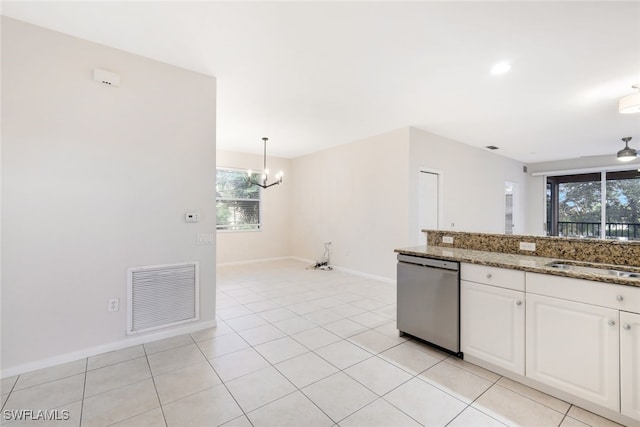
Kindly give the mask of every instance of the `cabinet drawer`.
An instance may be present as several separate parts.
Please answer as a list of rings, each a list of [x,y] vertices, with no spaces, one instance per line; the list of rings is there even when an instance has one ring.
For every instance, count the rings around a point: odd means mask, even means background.
[[[526,279],[527,292],[605,307],[631,312],[640,313],[640,287],[619,285],[558,276],[526,272]]]
[[[525,291],[525,272],[521,271],[488,266],[463,263],[461,265],[461,280],[470,281],[514,290]]]

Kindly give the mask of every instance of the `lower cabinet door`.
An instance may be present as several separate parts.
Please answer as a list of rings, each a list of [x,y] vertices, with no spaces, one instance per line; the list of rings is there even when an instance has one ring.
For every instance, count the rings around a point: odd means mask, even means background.
[[[612,309],[527,293],[526,336],[526,376],[615,411],[620,411],[619,366],[619,312]]]
[[[621,401],[621,412],[625,415],[640,421],[640,315],[624,312],[620,312],[620,323],[621,327],[620,334],[620,353]]]
[[[517,291],[466,281],[461,281],[461,349],[464,354],[473,356],[521,375],[524,375],[525,363],[525,315],[524,292]]]

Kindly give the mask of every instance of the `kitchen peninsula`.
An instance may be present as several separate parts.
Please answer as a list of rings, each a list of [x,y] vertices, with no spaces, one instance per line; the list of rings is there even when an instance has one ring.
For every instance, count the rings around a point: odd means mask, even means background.
[[[400,255],[428,258],[460,263],[460,348],[465,360],[629,426],[640,426],[640,242],[612,241],[454,232],[427,229],[427,245],[395,250]]]

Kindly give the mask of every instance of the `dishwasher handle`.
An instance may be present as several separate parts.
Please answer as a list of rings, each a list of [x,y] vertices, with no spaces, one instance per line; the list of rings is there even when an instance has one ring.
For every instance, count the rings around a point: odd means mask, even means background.
[[[427,267],[431,267],[455,271],[459,271],[459,263],[455,261],[451,261],[438,259],[407,255],[399,254],[397,258],[399,263],[405,263],[418,265]]]

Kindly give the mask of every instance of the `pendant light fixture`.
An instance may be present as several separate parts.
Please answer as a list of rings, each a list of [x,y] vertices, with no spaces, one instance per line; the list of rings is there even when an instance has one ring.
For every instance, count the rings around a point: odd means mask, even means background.
[[[260,181],[254,180],[252,176],[253,172],[250,170],[247,171],[247,179],[250,184],[259,186],[264,189],[268,188],[274,185],[278,185],[282,183],[283,179],[283,172],[279,171],[276,175],[276,181],[270,184],[268,182],[268,178],[269,170],[267,169],[267,165],[266,144],[268,140],[267,136],[262,138],[264,145],[264,154],[263,169],[261,175]]]
[[[619,112],[625,114],[636,113],[640,113],[640,83],[632,86],[633,88],[638,90],[638,92],[634,94],[628,95],[624,97],[619,100]]]
[[[620,161],[627,162],[633,160],[637,157],[637,150],[630,148],[628,144],[632,137],[625,137],[621,139],[625,144],[625,148],[617,152],[617,159]]]

